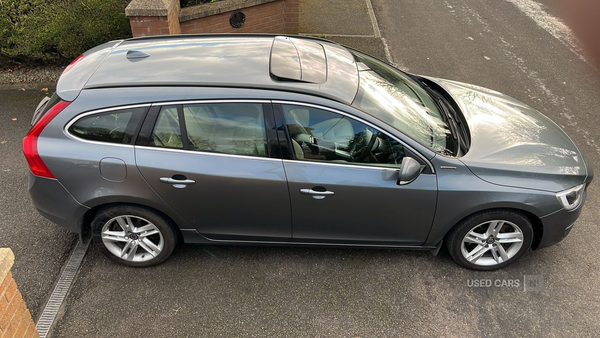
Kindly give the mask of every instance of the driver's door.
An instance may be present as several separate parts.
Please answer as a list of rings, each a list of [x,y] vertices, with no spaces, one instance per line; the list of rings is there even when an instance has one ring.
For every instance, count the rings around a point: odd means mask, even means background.
[[[370,125],[329,109],[299,104],[282,104],[276,106],[276,117],[286,126],[294,160],[283,160],[288,181],[292,211],[292,239],[298,242],[317,242],[420,245],[425,241],[432,223],[436,204],[437,182],[429,167],[413,182],[401,186],[397,184],[398,172],[403,156],[410,156],[425,163],[394,138]]]

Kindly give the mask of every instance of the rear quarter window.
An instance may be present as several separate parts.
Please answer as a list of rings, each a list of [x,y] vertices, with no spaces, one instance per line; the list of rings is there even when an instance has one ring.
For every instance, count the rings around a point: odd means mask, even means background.
[[[69,127],[68,132],[74,136],[87,140],[111,143],[127,144],[131,144],[136,131],[143,117],[146,107],[137,108],[118,110],[86,116],[79,119]]]

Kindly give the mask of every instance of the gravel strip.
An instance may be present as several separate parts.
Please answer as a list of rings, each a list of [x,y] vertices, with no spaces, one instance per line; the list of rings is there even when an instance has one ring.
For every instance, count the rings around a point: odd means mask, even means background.
[[[0,70],[0,84],[5,85],[9,85],[17,87],[20,84],[52,84],[56,83],[62,72],[65,67],[63,66],[41,66],[37,67],[30,67],[15,69]]]

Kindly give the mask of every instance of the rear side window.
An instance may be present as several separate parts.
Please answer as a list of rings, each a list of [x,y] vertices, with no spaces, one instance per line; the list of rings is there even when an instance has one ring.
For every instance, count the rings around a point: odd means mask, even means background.
[[[173,148],[183,148],[180,123],[177,108],[178,107],[172,106],[170,107],[163,107],[160,112],[150,139],[149,145],[158,147]]]
[[[70,134],[86,140],[124,144],[131,144],[132,140],[146,108],[132,108],[96,114],[84,117],[75,122],[68,130]]]
[[[188,141],[190,150],[249,156],[267,156],[266,144],[267,145],[263,105],[259,103],[218,103],[216,104],[192,104],[183,106],[183,114],[187,131]]]
[[[152,132],[148,132],[148,136],[142,135],[138,144],[166,148],[184,149],[194,151],[250,156],[267,157],[267,142],[265,122],[262,103],[201,103],[162,107],[156,118]],[[149,137],[147,143],[144,142],[145,137]]]

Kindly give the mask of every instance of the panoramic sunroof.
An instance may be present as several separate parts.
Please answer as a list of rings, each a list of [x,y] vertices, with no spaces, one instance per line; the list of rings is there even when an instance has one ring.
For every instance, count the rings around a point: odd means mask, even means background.
[[[299,81],[311,83],[324,83],[327,79],[327,63],[324,48],[319,42],[287,37],[279,36],[275,38],[271,51],[270,66],[271,76],[279,80],[286,80]]]

